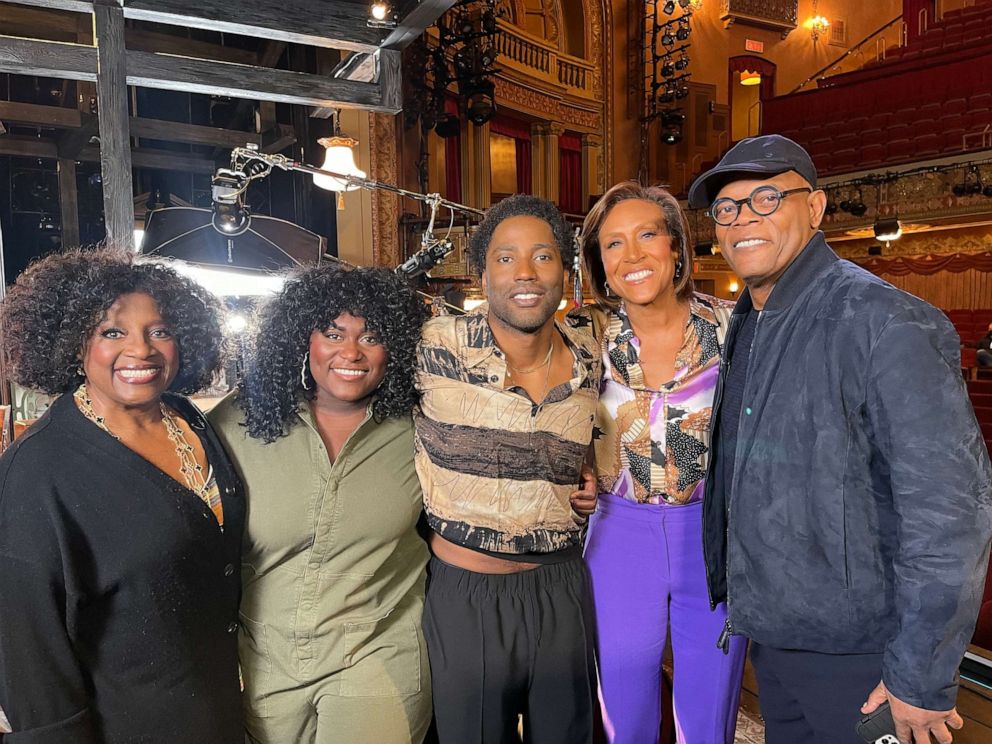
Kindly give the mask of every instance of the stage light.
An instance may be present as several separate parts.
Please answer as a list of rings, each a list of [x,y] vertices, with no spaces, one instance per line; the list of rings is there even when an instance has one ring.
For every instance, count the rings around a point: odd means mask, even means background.
[[[675,98],[680,100],[686,98],[689,94],[689,90],[687,86],[683,85],[678,87],[675,93]]]
[[[448,138],[458,136],[460,132],[460,122],[458,116],[452,113],[443,113],[437,119],[434,129],[437,134],[443,138]]]
[[[676,40],[670,29],[666,29],[664,33],[661,38],[661,41],[664,46],[669,47],[674,46]]]
[[[959,184],[955,184],[952,188],[952,193],[956,196],[963,196],[968,193],[968,189],[967,184],[961,183]]]
[[[281,290],[285,281],[283,275],[240,271],[230,269],[212,268],[180,261],[169,263],[177,272],[187,276],[218,296],[257,296],[275,294]]]
[[[884,242],[888,242],[899,239],[902,234],[901,222],[896,218],[881,218],[876,220],[873,228],[876,239]]]
[[[482,126],[490,120],[496,111],[494,92],[495,86],[491,80],[484,79],[476,83],[464,86],[462,92],[466,97],[466,115],[472,123],[478,126]]]
[[[248,326],[248,319],[242,314],[233,312],[228,314],[224,324],[225,330],[228,335],[238,335],[244,332]]]
[[[676,60],[674,64],[676,70],[681,71],[687,68],[689,64],[689,59],[687,56],[683,55],[680,59]]]
[[[670,78],[675,76],[676,72],[674,64],[670,61],[664,63],[661,70],[661,76],[665,78]]]
[[[992,184],[985,186],[982,193],[986,197],[992,198]]]
[[[676,38],[681,41],[685,41],[689,36],[691,31],[690,27],[687,22],[685,23],[680,23],[680,24],[676,33]]]
[[[370,13],[373,19],[377,21],[384,21],[389,13],[389,7],[387,3],[378,1],[372,3],[370,9]]]
[[[838,209],[838,204],[832,201],[828,201],[825,208],[825,214],[830,215],[837,213]]]
[[[250,226],[250,214],[240,198],[247,183],[244,175],[228,169],[219,169],[211,181],[212,217],[212,224],[215,230],[223,235],[237,236],[246,232]]]
[[[675,0],[668,0],[663,7],[663,12],[667,15],[671,16],[675,12],[676,4]]]

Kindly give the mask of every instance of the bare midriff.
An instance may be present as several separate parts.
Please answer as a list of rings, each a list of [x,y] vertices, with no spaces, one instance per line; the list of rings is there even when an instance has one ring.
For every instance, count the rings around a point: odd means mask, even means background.
[[[429,545],[434,556],[445,563],[467,570],[479,573],[494,574],[511,574],[535,569],[542,565],[537,563],[513,561],[492,556],[456,544],[433,532],[429,536]]]

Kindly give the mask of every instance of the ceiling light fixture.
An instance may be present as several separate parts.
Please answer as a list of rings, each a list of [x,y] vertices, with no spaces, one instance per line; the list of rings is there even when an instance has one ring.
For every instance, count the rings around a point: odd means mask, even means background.
[[[898,240],[902,235],[902,227],[898,218],[878,218],[874,224],[873,230],[875,238],[880,241],[888,243],[894,240]]]

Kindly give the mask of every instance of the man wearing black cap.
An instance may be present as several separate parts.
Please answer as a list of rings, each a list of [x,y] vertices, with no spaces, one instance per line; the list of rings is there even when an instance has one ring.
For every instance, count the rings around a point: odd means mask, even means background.
[[[992,468],[961,377],[959,341],[951,325],[940,311],[835,255],[819,230],[826,202],[809,155],[795,142],[773,134],[739,142],[689,189],[689,206],[709,209],[724,258],[747,285],[733,314],[713,410],[712,454],[704,501],[704,541],[712,603],[727,601],[729,617],[725,633],[749,637],[768,744],[840,744],[860,742],[854,725],[887,699],[902,743],[948,742],[963,722],[955,709],[957,671],[978,612],[992,531]]]

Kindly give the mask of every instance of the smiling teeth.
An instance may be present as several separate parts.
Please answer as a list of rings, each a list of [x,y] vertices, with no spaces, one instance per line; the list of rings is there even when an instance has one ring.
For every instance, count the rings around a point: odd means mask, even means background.
[[[528,293],[526,294],[518,294],[514,296],[514,299],[521,299],[526,300],[535,299],[540,295]]]
[[[359,377],[368,374],[366,370],[345,369],[341,368],[332,368],[337,373],[345,376],[354,377]]]
[[[747,240],[740,241],[734,244],[734,248],[742,248],[751,247],[759,244],[765,242],[764,240],[760,239],[751,239]]]
[[[646,269],[625,275],[624,278],[627,281],[637,281],[649,276],[654,272]]]
[[[139,370],[125,369],[121,369],[117,371],[121,376],[127,379],[134,379],[151,378],[158,374],[159,369],[143,369]]]

